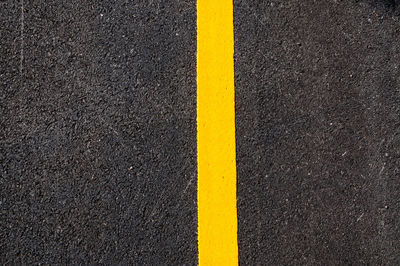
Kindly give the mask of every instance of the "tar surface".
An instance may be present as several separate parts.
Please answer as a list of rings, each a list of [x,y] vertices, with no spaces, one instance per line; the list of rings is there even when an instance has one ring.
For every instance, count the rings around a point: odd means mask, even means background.
[[[235,5],[235,31],[236,59],[235,63],[238,183],[239,253],[240,263],[247,265],[400,265],[400,201],[400,22],[390,5],[351,1],[254,1],[236,0]]]
[[[164,1],[160,0],[60,1],[2,0],[0,7],[0,264],[17,265],[45,264],[166,265],[197,265],[196,152],[196,4],[194,0]],[[400,265],[400,4],[398,0],[325,0],[252,1],[234,0],[237,167],[238,188],[239,260],[242,265]]]
[[[196,114],[195,101],[196,9],[193,1],[59,1],[1,1],[1,83],[0,206],[1,210],[0,231],[0,264],[87,264],[91,263],[118,264],[171,265],[192,264],[197,260],[196,221]]]

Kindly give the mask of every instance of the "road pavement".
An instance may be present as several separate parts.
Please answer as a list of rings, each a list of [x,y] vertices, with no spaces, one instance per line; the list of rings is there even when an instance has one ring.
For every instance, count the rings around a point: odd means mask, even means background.
[[[239,259],[242,265],[400,265],[400,260],[400,189],[400,22],[395,7],[382,2],[344,1],[254,1],[236,0],[235,5],[235,27],[236,123],[238,183]]]
[[[100,263],[110,265],[115,264],[168,265],[191,264],[197,260],[196,159],[196,12],[194,1],[13,1],[0,2],[1,22],[1,159],[1,231],[1,264],[82,264]]]
[[[60,1],[2,0],[0,7],[0,264],[22,264],[197,265],[196,52],[196,4],[195,0],[161,1],[111,0],[89,1],[67,0]],[[241,265],[400,265],[400,22],[398,1],[350,0],[313,0],[261,1],[234,0],[237,181],[239,261]]]

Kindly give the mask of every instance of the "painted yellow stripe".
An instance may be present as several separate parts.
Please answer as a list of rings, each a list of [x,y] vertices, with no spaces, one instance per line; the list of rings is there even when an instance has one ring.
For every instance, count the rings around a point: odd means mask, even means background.
[[[233,14],[233,0],[197,0],[197,121],[198,175],[198,231],[199,265],[238,265],[237,227],[236,191],[235,123],[234,84],[234,57]]]

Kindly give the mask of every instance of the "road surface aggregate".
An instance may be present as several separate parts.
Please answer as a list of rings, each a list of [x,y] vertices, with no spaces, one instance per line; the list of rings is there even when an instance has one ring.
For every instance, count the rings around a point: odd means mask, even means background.
[[[399,5],[394,1],[257,1],[235,0],[235,61],[238,191],[239,257],[241,265],[400,265],[400,30],[400,19],[396,14]]]
[[[197,265],[196,58],[196,0],[163,1],[109,0],[89,1],[67,0],[0,0],[0,264],[11,265],[86,265]],[[234,0],[238,228],[239,260],[241,265],[400,265],[400,2],[396,0],[286,0]]]
[[[196,156],[196,9],[194,1],[14,1],[0,1],[1,27],[1,76],[0,211],[0,264],[21,265],[45,264],[50,265],[84,265],[88,264],[125,265],[189,265],[197,261]]]

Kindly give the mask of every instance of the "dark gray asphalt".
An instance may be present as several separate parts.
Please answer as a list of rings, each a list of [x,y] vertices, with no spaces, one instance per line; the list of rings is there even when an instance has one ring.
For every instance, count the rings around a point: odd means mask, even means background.
[[[196,0],[163,1],[159,0],[59,1],[1,0],[0,8],[0,264],[18,265],[23,264],[192,265],[197,263],[196,154]],[[238,183],[239,257],[241,265],[400,265],[400,9],[398,0],[256,1],[234,0],[237,150]]]
[[[196,10],[194,1],[36,1],[24,0],[22,17],[22,1],[0,1],[1,66],[0,71],[1,85],[0,176],[0,264],[20,265],[49,264],[102,264],[171,265],[193,264],[197,261],[196,220],[196,62]]]
[[[236,94],[239,240],[239,258],[242,265],[400,265],[400,19],[396,14],[399,8],[386,1],[301,1],[297,0],[279,1],[257,1],[235,0]]]

